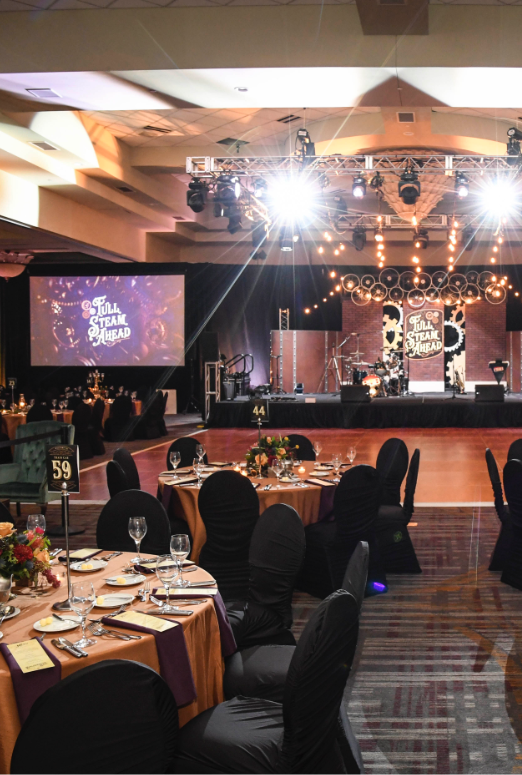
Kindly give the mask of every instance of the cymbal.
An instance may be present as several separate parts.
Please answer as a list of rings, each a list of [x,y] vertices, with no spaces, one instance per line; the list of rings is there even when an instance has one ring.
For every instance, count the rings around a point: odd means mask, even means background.
[[[361,366],[372,367],[374,365],[366,362],[358,362],[351,364],[357,367]]]

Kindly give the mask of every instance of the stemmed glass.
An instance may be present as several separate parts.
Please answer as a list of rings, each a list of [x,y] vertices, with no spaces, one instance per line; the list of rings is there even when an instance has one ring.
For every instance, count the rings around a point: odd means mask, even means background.
[[[46,520],[44,515],[40,514],[33,514],[28,516],[27,521],[27,530],[34,532],[36,528],[41,528],[45,533],[46,525]]]
[[[4,619],[7,614],[8,609],[6,606],[9,600],[11,591],[12,581],[12,576],[7,577],[0,577],[0,627]],[[0,638],[3,638],[3,633],[0,631]]]
[[[342,462],[343,456],[339,453],[334,453],[332,456],[332,463],[335,474],[334,481],[339,482],[340,480],[338,477],[339,472]]]
[[[284,472],[284,468],[283,464],[279,458],[275,458],[272,463],[271,468],[278,480],[277,489],[280,489],[281,485],[280,484],[280,478]]]
[[[177,608],[170,606],[170,588],[174,579],[178,573],[178,569],[177,564],[172,563],[170,555],[162,555],[157,558],[156,567],[156,573],[158,580],[162,583],[166,590],[166,602],[161,611],[167,613],[175,613]]]
[[[194,472],[196,475],[198,480],[197,484],[198,488],[201,487],[201,478],[203,466],[203,464],[200,458],[199,457],[193,459],[193,468]]]
[[[52,405],[54,410],[56,411],[57,407],[58,401],[57,399],[52,399]]]
[[[204,457],[206,452],[205,448],[202,444],[198,444],[196,447],[196,453],[198,456],[202,464],[204,463]]]
[[[316,459],[318,463],[319,456],[323,448],[322,443],[317,441],[316,440],[313,444],[313,448],[316,455]]]
[[[179,578],[173,585],[183,587],[189,586],[189,581],[183,579],[182,571],[183,565],[183,560],[187,557],[190,552],[190,540],[188,535],[184,534],[179,534],[171,536],[170,545],[172,559],[176,561],[179,573]]]
[[[137,552],[137,556],[130,561],[133,563],[141,563],[140,548],[141,543],[147,532],[147,525],[145,517],[130,517],[128,525],[129,535],[133,538],[136,544]]]
[[[94,589],[92,583],[85,581],[81,581],[71,584],[71,590],[70,604],[73,611],[81,617],[82,635],[80,640],[74,643],[74,645],[83,648],[96,644],[96,640],[91,638],[87,638],[85,630],[86,624],[86,618],[92,609],[96,599]]]
[[[169,459],[172,466],[173,472],[172,476],[176,479],[180,477],[176,474],[176,470],[179,465],[181,461],[181,453],[178,451],[171,451],[169,455]]]
[[[355,460],[356,456],[356,448],[352,446],[348,448],[347,455],[350,465],[353,465],[353,461]]]

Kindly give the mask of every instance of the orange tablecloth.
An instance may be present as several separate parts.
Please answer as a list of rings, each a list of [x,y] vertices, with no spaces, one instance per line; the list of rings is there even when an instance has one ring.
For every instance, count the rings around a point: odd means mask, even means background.
[[[318,521],[322,487],[309,485],[306,489],[289,484],[282,484],[280,489],[276,489],[277,482],[275,478],[263,478],[257,490],[261,512],[270,506],[277,503],[285,503],[295,508],[305,526]],[[195,487],[181,487],[173,486],[170,506],[175,516],[185,519],[191,531],[193,542],[191,557],[194,561],[198,562],[200,552],[206,540],[206,530],[198,509],[198,501],[199,489]],[[314,468],[313,462],[303,462],[307,473],[300,475],[303,480],[312,475]],[[171,483],[171,476],[159,476],[158,481],[159,493],[162,494],[165,482]],[[272,484],[272,488],[268,491],[261,489],[268,483]],[[297,473],[297,467],[293,470]]]
[[[27,414],[15,414],[7,413],[2,415],[2,430],[7,434],[9,439],[14,439],[16,436],[16,431],[17,427],[21,424],[26,424],[27,420]]]
[[[194,613],[191,617],[181,617],[177,620],[182,624],[197,693],[197,701],[179,710],[180,724],[184,724],[199,713],[223,700],[222,682],[223,666],[219,628],[213,602],[209,599],[207,603],[193,607]],[[60,661],[63,678],[80,669],[104,660],[117,658],[135,660],[148,665],[159,673],[159,665],[154,636],[143,633],[142,640],[125,641],[96,636],[97,643],[87,649],[89,653],[89,658],[78,659],[54,647],[51,643],[52,634],[46,635],[44,642]],[[39,635],[32,626],[37,620],[51,615],[53,603],[67,596],[63,588],[56,590],[50,588],[50,593],[37,598],[21,594],[11,603],[22,610],[20,615],[3,623],[1,630],[4,634],[3,643],[15,643]],[[20,724],[10,671],[0,653],[0,772],[8,773],[13,748],[20,729]],[[72,572],[73,581],[81,578],[91,580],[97,593],[102,594],[117,591],[114,587],[107,586],[102,578],[116,574],[133,554],[125,554],[110,561],[106,569],[90,574]],[[210,577],[203,569],[190,573],[190,580],[202,580]],[[61,633],[73,642],[80,638],[79,629]],[[131,607],[140,610],[153,609],[154,605],[142,603],[137,599]],[[98,618],[109,610],[94,608],[88,618]],[[148,575],[152,587],[161,586],[154,575]],[[126,588],[137,595],[138,585]]]

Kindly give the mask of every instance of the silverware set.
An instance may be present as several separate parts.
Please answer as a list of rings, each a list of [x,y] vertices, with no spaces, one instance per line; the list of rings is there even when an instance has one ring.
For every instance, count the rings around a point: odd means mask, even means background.
[[[76,646],[65,638],[61,637],[50,640],[52,644],[59,649],[64,650],[71,654],[73,656],[79,658],[88,656],[88,653],[82,649]]]
[[[123,640],[127,641],[132,640],[140,639],[143,637],[140,635],[132,635],[127,633],[123,633],[115,630],[108,630],[100,623],[92,621],[87,626],[87,627],[93,635],[100,636],[104,635]]]

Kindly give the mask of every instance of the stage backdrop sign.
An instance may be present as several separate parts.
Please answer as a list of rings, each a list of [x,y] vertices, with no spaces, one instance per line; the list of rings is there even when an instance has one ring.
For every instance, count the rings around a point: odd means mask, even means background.
[[[405,319],[405,327],[404,352],[406,357],[411,360],[426,360],[440,355],[443,351],[443,315],[441,310],[424,309],[408,314]]]

